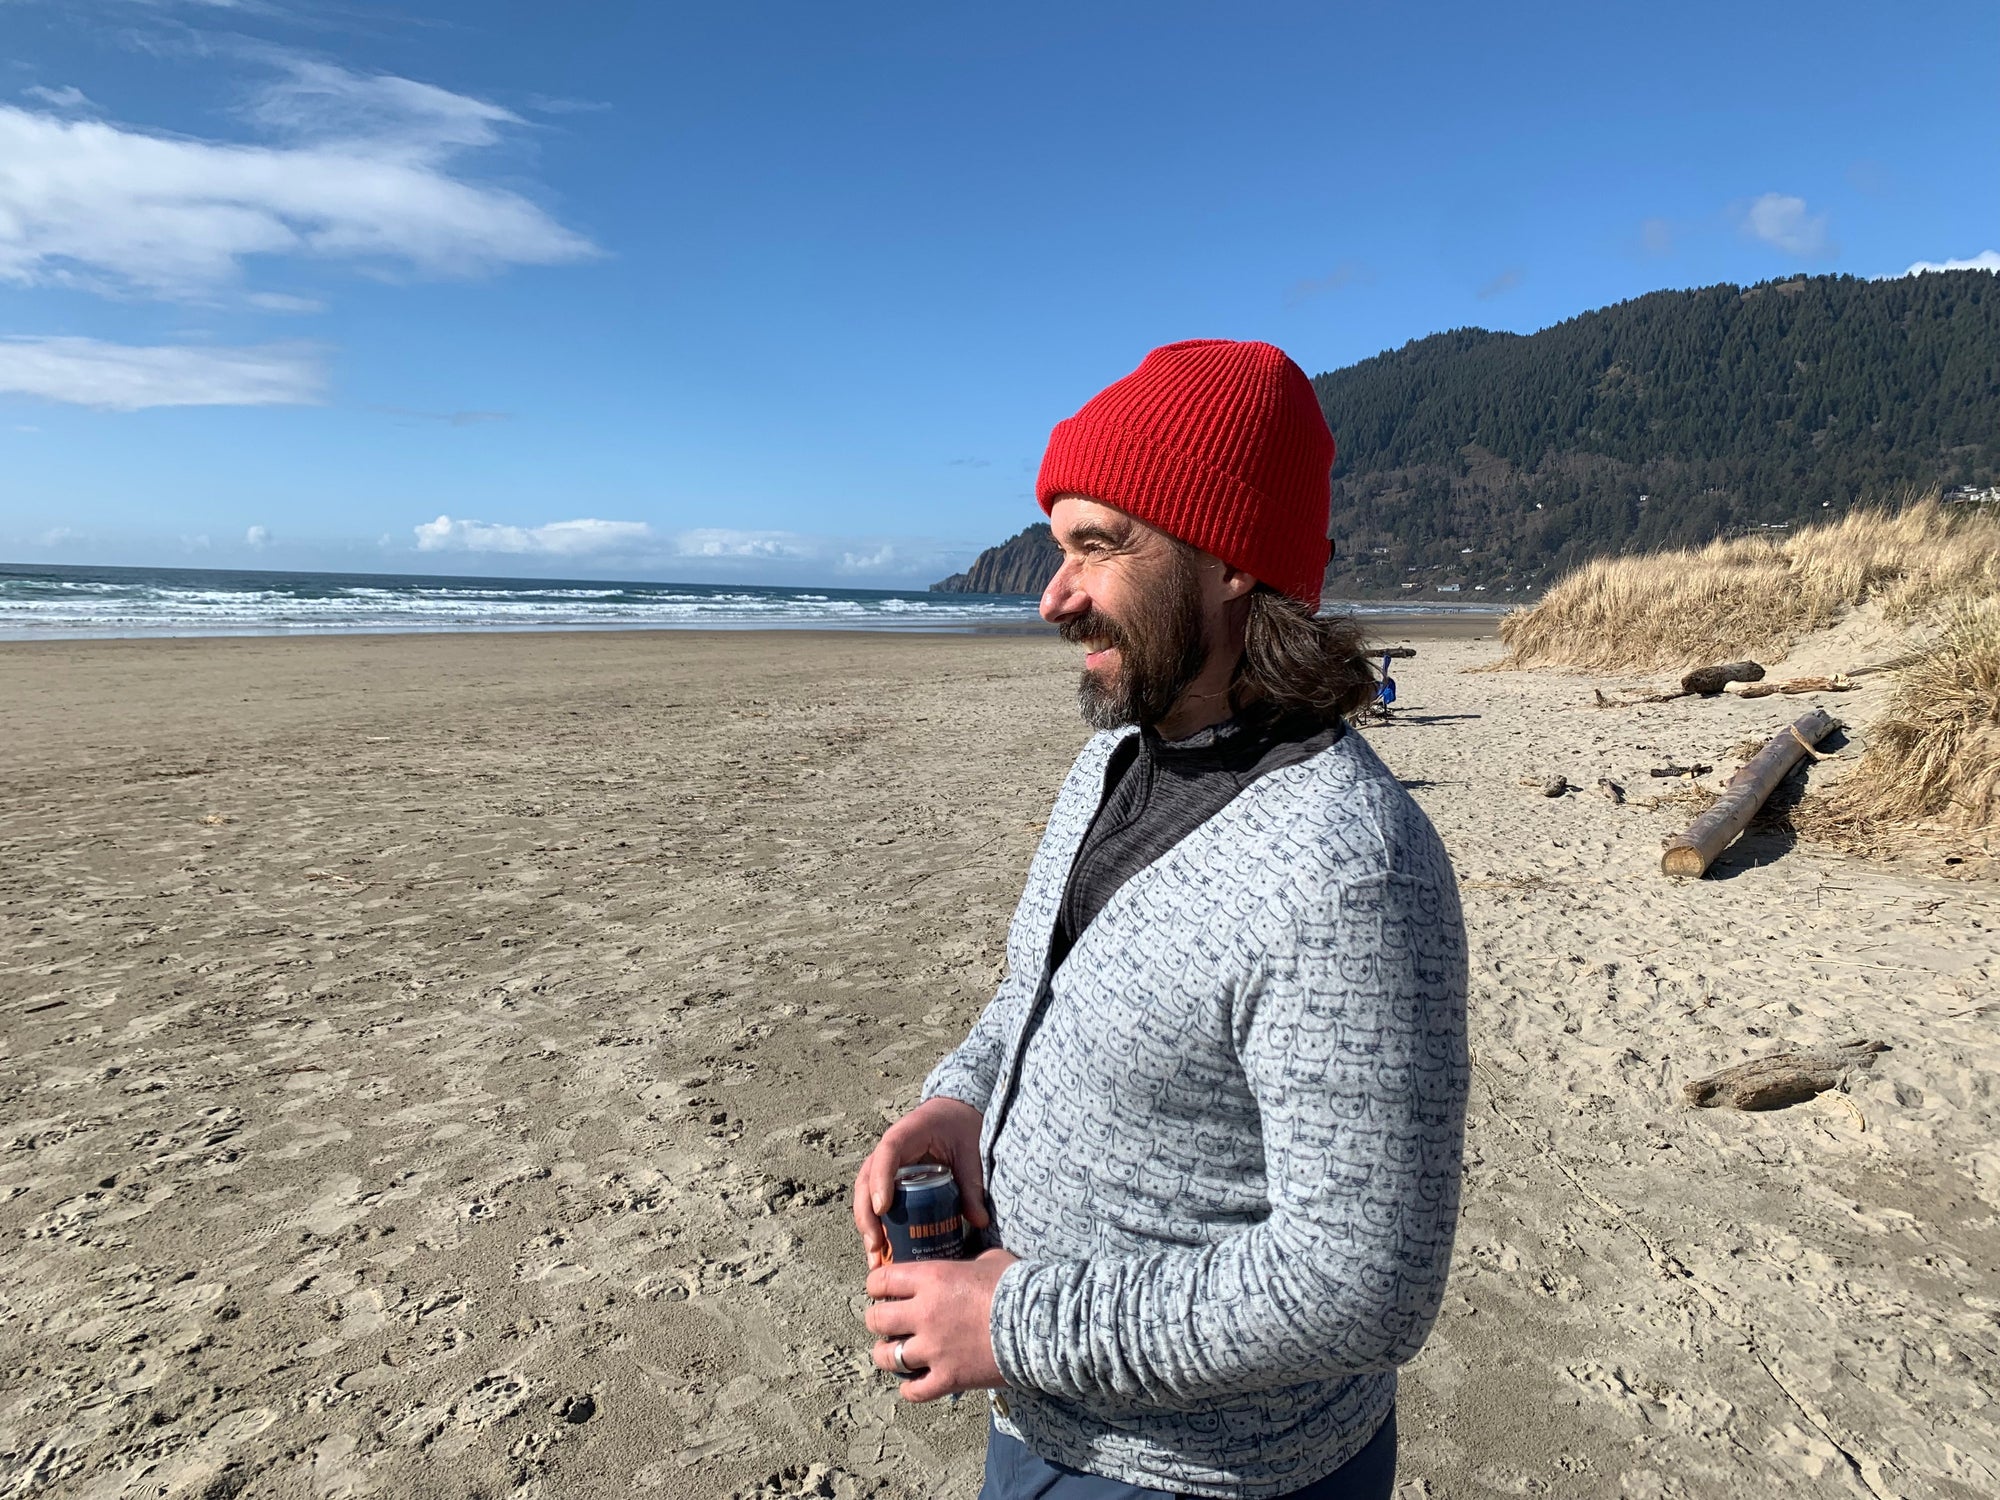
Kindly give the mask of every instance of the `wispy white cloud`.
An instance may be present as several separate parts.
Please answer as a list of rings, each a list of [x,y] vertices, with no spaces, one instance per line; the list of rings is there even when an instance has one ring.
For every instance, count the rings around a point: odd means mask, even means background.
[[[258,292],[249,294],[245,300],[251,305],[262,310],[290,314],[307,314],[325,311],[326,304],[319,299],[274,292]]]
[[[347,143],[423,162],[437,162],[459,150],[494,145],[503,126],[522,124],[521,118],[505,108],[433,85],[393,75],[360,75],[332,65],[288,55],[275,58],[285,75],[255,95],[244,113],[276,134],[306,142]]]
[[[417,550],[427,552],[457,552],[570,557],[629,552],[656,539],[651,527],[645,522],[610,521],[591,518],[553,522],[531,528],[442,516],[414,527]]]
[[[1373,270],[1358,260],[1346,259],[1339,262],[1330,273],[1322,277],[1301,279],[1288,288],[1285,301],[1291,306],[1298,306],[1314,298],[1354,285],[1371,284],[1375,279]]]
[[[1740,224],[1746,234],[1789,255],[1811,258],[1826,258],[1838,253],[1828,236],[1829,220],[1827,213],[1811,214],[1804,198],[1772,192],[1761,195],[1743,210]]]
[[[1921,261],[1911,264],[1902,275],[1907,276],[1931,272],[1970,270],[1981,270],[2000,273],[2000,251],[1989,249],[1967,258],[1933,262]]]
[[[438,423],[455,427],[469,427],[509,421],[514,414],[505,411],[483,410],[434,411],[389,405],[375,405],[367,408],[372,411],[409,420]]]
[[[357,75],[329,65],[284,59],[283,76],[256,95],[247,114],[281,143],[242,143],[161,135],[107,122],[0,104],[0,280],[172,298],[208,298],[238,280],[251,257],[300,257],[440,275],[476,274],[509,265],[569,262],[596,254],[595,246],[516,191],[469,179],[457,169],[463,153],[493,144],[518,118],[499,106],[405,78]]]
[[[262,525],[252,525],[247,528],[244,540],[245,546],[254,551],[266,550],[273,543],[273,537],[269,529]]]
[[[320,352],[312,346],[290,344],[238,347],[177,345],[135,346],[77,337],[14,337],[0,337],[0,394],[23,395],[111,411],[170,406],[312,405],[324,401],[326,381]]]
[[[64,110],[94,107],[88,97],[79,89],[73,86],[52,87],[35,84],[22,90],[22,94],[54,108]]]
[[[605,112],[613,108],[609,102],[538,94],[531,94],[527,100],[527,107],[539,113],[556,115]]]

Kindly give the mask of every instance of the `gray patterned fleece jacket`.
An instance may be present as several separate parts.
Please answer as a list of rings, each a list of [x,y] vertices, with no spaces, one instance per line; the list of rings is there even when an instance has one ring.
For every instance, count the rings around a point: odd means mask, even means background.
[[[926,1080],[924,1098],[947,1094],[986,1112],[982,1146],[1000,1240],[1022,1259],[1000,1278],[992,1311],[993,1350],[1009,1388],[996,1403],[996,1422],[1045,1459],[1135,1484],[1221,1498],[1279,1496],[1334,1471],[1368,1441],[1395,1401],[1395,1368],[1418,1351],[1440,1306],[1457,1213],[1468,1060],[1465,1037],[1466,950],[1455,881],[1433,827],[1358,734],[1262,778],[1115,892],[1053,974],[1044,974],[1051,932],[1071,865],[1102,797],[1106,762],[1125,731],[1098,734],[1084,748],[1060,792],[1008,933],[1006,978],[968,1037]]]

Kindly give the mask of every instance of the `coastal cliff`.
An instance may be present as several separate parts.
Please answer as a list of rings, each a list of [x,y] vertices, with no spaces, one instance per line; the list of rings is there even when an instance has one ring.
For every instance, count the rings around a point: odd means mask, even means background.
[[[968,570],[930,585],[930,591],[1039,595],[1061,564],[1061,553],[1046,522],[1033,524],[1006,542],[982,551]]]

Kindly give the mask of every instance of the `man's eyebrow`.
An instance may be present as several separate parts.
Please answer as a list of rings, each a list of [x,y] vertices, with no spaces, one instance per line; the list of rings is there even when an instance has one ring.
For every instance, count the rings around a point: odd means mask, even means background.
[[[1130,528],[1115,530],[1098,522],[1082,522],[1070,528],[1059,544],[1065,547],[1094,543],[1114,546],[1122,544],[1130,538]]]

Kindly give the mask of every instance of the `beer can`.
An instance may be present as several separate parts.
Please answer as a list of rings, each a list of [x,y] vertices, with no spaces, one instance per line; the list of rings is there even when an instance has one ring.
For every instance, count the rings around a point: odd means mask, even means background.
[[[966,1232],[956,1180],[948,1167],[927,1162],[901,1168],[897,1171],[893,1203],[883,1218],[892,1262],[963,1258],[966,1247]]]

